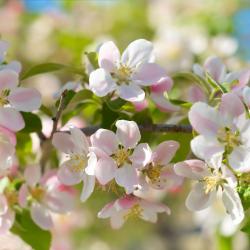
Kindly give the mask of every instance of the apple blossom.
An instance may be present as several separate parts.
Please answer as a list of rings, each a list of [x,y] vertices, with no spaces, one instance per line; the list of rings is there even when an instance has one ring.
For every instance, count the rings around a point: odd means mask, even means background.
[[[115,44],[111,41],[106,42],[100,47],[98,57],[99,68],[91,72],[89,78],[89,87],[96,95],[102,97],[114,91],[117,93],[120,98],[132,102],[138,102],[144,100],[145,96],[145,93],[142,89],[142,87],[151,85],[159,80],[166,75],[165,70],[153,62],[153,46],[151,42],[143,39],[138,39],[129,44],[126,50],[121,55]]]
[[[157,221],[157,213],[165,213],[170,214],[170,209],[166,205],[145,200],[135,196],[131,195],[126,196],[118,199],[108,204],[98,213],[98,217],[103,219],[110,218],[111,226],[115,229],[119,229],[124,223],[124,222],[130,218],[137,218],[137,217],[149,222],[156,223]]]
[[[74,206],[74,196],[71,190],[63,187],[65,186],[61,184],[56,174],[54,171],[48,172],[43,176],[41,176],[41,171],[40,167],[36,165],[26,167],[24,174],[24,177],[26,182],[22,185],[19,191],[19,202],[20,206],[24,208],[30,205],[31,217],[38,226],[45,230],[52,228],[53,224],[51,213],[64,213],[68,212],[72,210]]]
[[[138,175],[137,170],[145,165],[149,156],[146,149],[144,154],[140,156],[136,159],[133,157],[132,150],[137,151],[136,146],[141,138],[140,132],[138,126],[134,121],[118,120],[115,124],[117,128],[116,134],[110,130],[104,129],[100,129],[94,134],[90,138],[92,146],[92,150],[97,154],[98,160],[95,169],[95,175],[100,184],[105,185],[114,178],[117,184],[125,188],[127,193],[132,193],[137,185],[139,184],[138,179]],[[141,147],[139,143],[138,147]],[[148,145],[143,145],[146,147]],[[133,163],[136,161],[136,164]]]
[[[89,151],[89,144],[86,136],[82,133],[80,129],[71,126],[70,130],[70,134],[63,132],[58,132],[53,135],[52,144],[59,150],[67,155],[69,159],[63,162],[59,169],[58,173],[58,177],[61,182],[66,185],[74,185],[79,183],[83,180],[84,184],[81,196],[81,201],[86,201],[91,194],[94,190],[95,184],[95,177],[92,169],[94,169],[97,161],[95,153]]]
[[[249,155],[250,139],[249,129],[250,127],[250,121],[246,119],[244,106],[238,96],[232,93],[228,93],[223,95],[218,109],[211,107],[207,103],[198,102],[193,105],[189,112],[189,119],[192,126],[200,135],[194,138],[191,142],[191,147],[194,154],[198,157],[205,160],[211,158],[213,154],[219,153],[222,155],[224,152],[228,157],[229,165],[238,171],[250,171],[249,165],[250,153]]]
[[[200,160],[188,160],[175,164],[174,168],[176,173],[177,174],[183,177],[186,177],[198,181],[193,187],[186,200],[186,205],[189,210],[193,211],[197,211],[202,210],[210,206],[215,200],[217,194],[221,193],[221,198],[227,213],[229,214],[232,220],[235,224],[239,224],[244,218],[244,213],[240,198],[236,190],[237,184],[237,180],[231,171],[225,166],[221,163],[221,159],[219,156],[218,159],[211,159],[209,163],[204,162]]]

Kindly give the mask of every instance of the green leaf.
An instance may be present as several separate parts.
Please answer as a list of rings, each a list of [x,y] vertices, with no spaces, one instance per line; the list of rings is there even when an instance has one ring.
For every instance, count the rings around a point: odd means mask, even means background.
[[[28,211],[24,210],[21,214],[17,212],[15,222],[11,230],[12,232],[13,233],[17,235],[35,250],[48,250],[50,249],[51,241],[52,237],[50,232],[48,231],[43,230],[36,225],[32,220]]]
[[[217,89],[221,91],[222,93],[226,93],[228,92],[226,88],[222,85],[214,80],[207,72],[206,74],[206,78],[208,82],[211,86],[212,87],[215,89]]]
[[[98,61],[98,54],[95,52],[85,52],[86,55],[89,61],[94,68],[95,69],[99,68]]]
[[[47,107],[43,105],[41,105],[40,110],[42,112],[46,115],[50,117],[54,116],[53,115],[52,111]]]
[[[218,231],[216,235],[217,241],[217,248],[215,249],[220,250],[233,250],[233,238],[231,237],[221,235]]]
[[[25,125],[24,129],[21,130],[21,132],[25,133],[40,132],[42,129],[42,124],[40,118],[35,114],[27,112],[21,112],[24,120],[25,121]]]
[[[180,106],[186,108],[191,108],[191,107],[193,104],[194,103],[183,101],[184,100],[169,99],[169,100],[172,104]]]
[[[57,63],[42,63],[44,64],[40,64],[33,67],[28,70],[21,75],[21,80],[24,80],[30,77],[40,74],[52,72],[64,69],[67,70],[71,71],[71,72],[85,76],[84,70],[82,69],[78,69],[68,65],[65,65]]]
[[[118,98],[112,101],[108,101],[106,102],[108,107],[110,107],[108,108],[115,112],[120,112],[120,111],[124,104],[125,106],[126,102],[126,101],[120,98]]]

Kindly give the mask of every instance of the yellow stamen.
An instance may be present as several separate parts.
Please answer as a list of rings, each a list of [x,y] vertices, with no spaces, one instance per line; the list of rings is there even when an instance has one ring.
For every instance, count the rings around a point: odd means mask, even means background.
[[[38,200],[36,201],[41,201],[43,199],[45,192],[45,190],[41,187],[33,187],[35,188],[31,188],[30,192],[33,199]]]
[[[72,163],[69,167],[72,172],[79,173],[83,171],[87,165],[87,163],[88,161],[86,156],[78,154],[71,154],[70,157],[70,161],[71,159]]]
[[[0,106],[2,107],[8,104],[9,103],[7,98],[10,92],[9,90],[2,90],[2,92],[0,94]]]
[[[159,181],[160,179],[160,177],[162,166],[158,165],[152,166],[154,165],[150,165],[145,171],[146,174],[150,180],[154,183]]]
[[[223,185],[225,183],[225,179],[222,178],[221,174],[217,172],[215,175],[208,176],[204,177],[202,181],[204,181],[205,185],[204,187],[205,189],[205,193],[207,194],[213,191],[218,188],[218,187]]]
[[[119,167],[123,165],[123,164],[129,160],[129,158],[130,152],[127,150],[123,148],[122,149],[118,149],[118,150],[114,155],[113,157],[116,162],[118,166]]]
[[[129,213],[124,216],[124,219],[127,220],[131,218],[138,218],[138,217],[142,215],[140,214],[144,211],[143,210],[140,206],[141,205],[137,204],[135,205],[130,209]]]

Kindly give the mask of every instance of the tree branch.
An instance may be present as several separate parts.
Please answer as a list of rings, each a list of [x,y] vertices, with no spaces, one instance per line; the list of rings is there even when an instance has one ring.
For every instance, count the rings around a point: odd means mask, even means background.
[[[164,124],[146,124],[144,125],[138,125],[140,130],[143,132],[154,132],[158,133],[171,132],[191,133],[192,133],[192,126],[188,125],[182,125]],[[98,126],[90,126],[81,129],[83,133],[87,136],[89,136],[95,133],[100,127]]]

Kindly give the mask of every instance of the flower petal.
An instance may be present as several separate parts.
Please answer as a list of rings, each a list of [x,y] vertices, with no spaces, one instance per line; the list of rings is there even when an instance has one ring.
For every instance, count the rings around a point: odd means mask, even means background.
[[[0,230],[0,234],[4,234],[8,233],[9,229],[10,230],[14,223],[15,219],[15,213],[11,210],[9,209],[2,217],[1,215]]]
[[[48,230],[52,228],[53,226],[53,222],[50,214],[47,208],[41,204],[36,202],[33,202],[31,208],[31,217],[34,222],[40,227],[45,230]]]
[[[121,60],[122,64],[124,64],[132,68],[137,66],[138,64],[145,63],[150,61],[152,57],[153,47],[152,43],[144,39],[139,39],[130,43],[122,55]]]
[[[18,202],[21,207],[24,208],[27,206],[28,196],[29,196],[29,192],[28,188],[26,184],[23,184],[19,190],[18,197]]]
[[[132,79],[138,84],[144,86],[150,86],[154,83],[159,81],[164,77],[166,76],[166,73],[164,69],[157,64],[155,63],[144,63],[139,66],[134,74],[133,73]]]
[[[8,96],[8,100],[11,106],[12,106],[19,111],[30,112],[38,109],[41,105],[41,95],[36,89],[32,88],[23,88],[19,87],[10,92],[10,95]]]
[[[111,217],[112,215],[116,213],[116,210],[114,206],[114,202],[111,202],[107,204],[100,210],[102,211],[99,211],[97,217],[100,218],[104,219],[107,218]]]
[[[83,187],[80,199],[81,199],[82,202],[85,202],[90,196],[94,190],[95,184],[95,176],[88,175],[84,174],[83,177]]]
[[[121,144],[126,148],[134,148],[137,144],[140,141],[141,137],[140,131],[138,125],[133,121],[122,120],[118,120],[116,123],[116,125],[117,129],[116,134]]]
[[[0,91],[5,90],[11,90],[15,88],[18,84],[18,75],[15,71],[8,69],[2,69],[4,70],[0,70]]]
[[[95,153],[94,152],[90,152],[88,156],[89,157],[88,162],[88,164],[86,168],[85,169],[85,173],[88,175],[95,175],[95,171],[97,163],[97,157]]]
[[[90,73],[90,77],[89,75],[89,86],[91,90],[96,95],[100,97],[106,96],[108,94],[115,90],[117,86],[111,76],[108,72],[101,68],[100,68]]]
[[[167,91],[170,91],[171,90],[173,85],[173,81],[170,77],[166,76],[165,76],[155,83],[150,87],[151,91],[151,92],[158,93],[158,94],[163,93]]]
[[[116,68],[116,66],[120,59],[120,54],[119,50],[115,44],[111,41],[110,41],[103,43],[100,48],[98,54],[98,62],[100,67],[103,68],[109,72],[114,72]]]
[[[6,195],[0,194],[0,216],[4,215],[8,210],[8,202],[5,196]]]
[[[116,170],[115,175],[115,179],[118,185],[119,185],[125,188],[127,194],[129,194],[133,192],[135,188],[139,181],[137,174],[136,169],[134,168],[130,165],[126,164]]]
[[[229,163],[231,167],[237,171],[242,172],[249,172],[250,170],[250,155],[249,148],[246,148],[242,146],[238,146],[240,147],[236,147],[228,157]]]
[[[189,194],[186,200],[186,207],[191,211],[197,211],[202,210],[208,207],[212,204],[213,201],[215,196],[215,192],[211,192],[207,194],[206,195],[204,187],[202,183],[196,183]]]
[[[244,212],[240,197],[239,196],[237,192],[229,186],[225,185],[224,186],[222,194],[222,200],[227,212],[230,216],[232,220],[235,224],[237,224],[241,223],[244,218]]]
[[[66,185],[74,185],[80,183],[82,179],[82,173],[71,171],[71,166],[75,163],[70,160],[64,162],[60,167],[58,171],[58,178],[60,181],[61,182]]]
[[[152,92],[150,95],[151,98],[157,107],[163,112],[175,112],[180,110],[180,107],[176,105],[174,105],[168,100],[165,97],[162,93],[158,93]]]
[[[152,152],[148,144],[146,143],[139,143],[141,144],[137,145],[133,152],[133,153],[129,158],[132,162],[132,166],[140,169],[146,166],[151,160]]]
[[[172,159],[176,153],[176,152],[179,148],[180,145],[179,144],[177,141],[173,141],[169,140],[171,141],[165,141],[159,144],[153,152],[152,159],[153,162],[157,164],[164,165],[168,164]]]
[[[205,61],[204,66],[205,70],[207,71],[216,82],[221,83],[224,79],[226,75],[226,68],[224,64],[223,63],[220,58],[216,57],[210,57]]]
[[[199,133],[205,135],[215,135],[220,127],[220,115],[218,111],[214,108],[211,107],[205,103],[200,102],[196,102],[191,108],[189,112],[189,120],[194,129]]]
[[[38,184],[41,178],[41,170],[40,166],[36,165],[32,165],[27,167],[26,166],[24,173],[24,178],[28,185],[32,187],[33,187],[37,184]]]
[[[106,158],[102,158],[98,160],[95,170],[95,175],[97,179],[100,183],[101,185],[105,185],[115,177],[115,172],[117,168],[117,166],[114,160],[110,157]]]
[[[89,143],[87,138],[83,132],[78,128],[74,127],[72,127],[71,126],[70,131],[72,137],[71,138],[73,141],[75,145],[75,150],[76,148],[79,153],[83,153],[87,155],[89,151]]]
[[[74,152],[75,148],[75,144],[71,135],[64,132],[58,132],[53,135],[52,143],[54,146],[55,147],[62,152],[67,153]]]
[[[25,124],[24,125],[24,121],[20,113],[14,109],[12,108],[7,107],[5,108],[0,108],[0,126],[2,126],[9,129],[10,130],[15,132],[20,130],[24,128]]]
[[[145,93],[140,87],[135,84],[130,83],[132,84],[128,85],[123,85],[119,86],[117,90],[119,97],[130,102],[138,102],[143,101],[145,97]]]
[[[118,143],[116,135],[112,131],[105,129],[98,129],[90,138],[91,143],[93,147],[99,148],[109,155],[113,154],[118,148]]]

